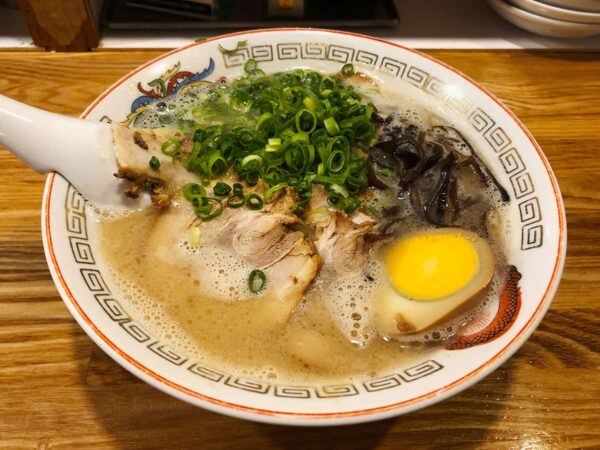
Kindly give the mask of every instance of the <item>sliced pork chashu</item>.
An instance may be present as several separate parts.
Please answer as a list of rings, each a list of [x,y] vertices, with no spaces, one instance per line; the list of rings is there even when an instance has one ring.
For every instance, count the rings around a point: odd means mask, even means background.
[[[221,248],[231,249],[251,267],[263,270],[267,276],[266,291],[257,299],[256,307],[264,311],[265,321],[271,323],[283,323],[288,320],[319,270],[320,258],[314,244],[303,232],[291,230],[288,226],[299,221],[294,214],[283,214],[280,202],[288,202],[282,197],[264,210],[252,211],[245,208],[233,209],[226,209],[221,216],[208,222],[194,222],[200,229],[200,247],[196,250],[201,253],[206,245],[217,245]],[[190,223],[195,221],[195,216],[189,203],[176,196],[172,207],[160,213],[148,238],[148,254],[170,264],[179,264],[178,258],[175,252],[178,247],[178,242],[188,236]],[[201,276],[203,268],[196,268]],[[229,298],[223,292],[223,300]],[[226,274],[229,267],[224,267]]]
[[[232,247],[249,262],[259,268],[265,268],[274,264],[290,253],[299,241],[308,240],[302,231],[294,231],[289,226],[300,222],[299,218],[291,210],[293,195],[292,191],[280,191],[281,193],[273,202],[266,205],[263,210],[258,212],[254,211],[242,210],[230,214],[222,226],[221,238],[231,242]],[[258,192],[263,190],[259,185]]]
[[[112,125],[114,147],[118,168],[117,177],[128,180],[132,183],[125,195],[136,199],[142,190],[149,191],[154,205],[161,208],[167,206],[174,191],[185,183],[198,181],[196,176],[188,171],[181,163],[164,154],[161,150],[162,145],[170,139],[180,140],[182,144],[179,150],[183,153],[187,153],[191,151],[192,142],[176,129],[140,129],[132,128],[121,125]],[[149,162],[152,157],[157,158],[160,163],[160,167],[157,171],[151,168]]]
[[[294,193],[290,190],[281,190],[273,202],[267,203],[261,211],[254,211],[244,208],[234,209],[226,208],[221,216],[209,222],[199,222],[202,242],[217,242],[227,248],[231,248],[252,267],[263,270],[268,273],[266,296],[271,297],[271,301],[261,302],[267,314],[279,320],[287,320],[318,272],[320,265],[320,257],[313,243],[303,232],[290,228],[302,221],[293,213]],[[177,129],[138,129],[115,125],[113,131],[116,158],[119,166],[118,176],[133,182],[128,194],[134,198],[142,190],[149,190],[154,204],[159,207],[167,206],[173,199],[174,206],[159,216],[148,240],[148,247],[155,256],[167,262],[174,262],[173,251],[177,246],[177,241],[188,235],[188,228],[195,218],[192,208],[181,196],[181,187],[188,182],[199,182],[197,176],[189,172],[179,161],[174,161],[161,151],[162,144],[171,138],[182,141],[181,152],[185,154],[191,150],[192,143]],[[246,191],[257,193],[262,196],[267,187],[260,181],[257,186]],[[154,155],[160,162],[160,170],[153,170],[148,163]],[[213,187],[207,186],[209,192]]]
[[[271,305],[278,315],[287,319],[293,311],[319,270],[320,264],[320,257],[313,243],[303,232],[294,230],[289,226],[300,223],[299,218],[292,213],[293,195],[291,191],[283,191],[275,201],[269,204],[261,211],[251,211],[243,209],[229,213],[219,231],[219,238],[225,245],[229,245],[249,263],[260,269],[268,269],[270,276],[268,281],[270,292],[276,299],[276,303]]]
[[[325,266],[340,274],[344,274],[350,271],[358,270],[364,266],[366,260],[367,250],[364,236],[373,229],[376,223],[372,218],[359,212],[349,215],[338,211],[329,206],[327,202],[327,194],[321,186],[313,186],[313,196],[310,201],[305,221],[307,225],[313,228],[315,235],[315,244]]]
[[[289,319],[299,303],[302,299],[304,294],[317,274],[320,266],[320,258],[312,242],[306,239],[298,240],[288,254],[273,265],[265,270],[269,277],[268,282],[271,295],[274,299],[263,306],[265,312],[271,320],[283,323]]]

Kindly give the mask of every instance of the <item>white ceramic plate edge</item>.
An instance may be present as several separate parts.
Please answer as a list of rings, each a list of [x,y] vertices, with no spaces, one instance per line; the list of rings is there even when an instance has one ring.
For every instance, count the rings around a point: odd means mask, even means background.
[[[583,23],[600,24],[600,13],[583,12],[570,10],[547,4],[534,0],[510,0],[511,3],[527,11],[540,16],[560,21],[564,21],[583,24]]]
[[[589,12],[600,13],[600,1],[596,0],[538,0],[542,3],[574,11],[583,12]]]
[[[540,16],[518,8],[502,0],[488,0],[488,2],[495,11],[505,19],[514,25],[534,33],[550,37],[580,38],[593,36],[600,33],[600,25],[561,21]]]

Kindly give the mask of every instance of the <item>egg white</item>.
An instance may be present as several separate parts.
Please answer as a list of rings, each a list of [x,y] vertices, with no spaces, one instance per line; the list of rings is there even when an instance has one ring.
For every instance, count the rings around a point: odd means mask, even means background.
[[[465,237],[471,241],[479,256],[479,265],[477,270],[466,286],[454,293],[438,300],[419,301],[409,299],[402,295],[389,283],[385,284],[375,298],[375,312],[374,317],[375,327],[381,335],[390,337],[422,332],[470,308],[485,295],[485,291],[493,277],[495,268],[495,260],[493,252],[488,242],[475,233],[457,228],[443,228],[441,229],[422,231],[408,234],[402,238],[407,239],[416,236],[458,234]]]

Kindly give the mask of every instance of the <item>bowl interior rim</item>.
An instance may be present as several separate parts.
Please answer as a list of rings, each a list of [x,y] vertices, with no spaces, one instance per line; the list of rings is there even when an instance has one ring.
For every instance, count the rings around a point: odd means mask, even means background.
[[[271,423],[280,423],[300,425],[325,425],[355,423],[382,419],[425,407],[456,394],[489,374],[509,358],[526,341],[542,319],[554,296],[564,267],[566,248],[566,226],[564,205],[558,184],[550,166],[540,147],[519,119],[496,97],[469,77],[448,65],[430,56],[409,48],[380,39],[354,33],[331,30],[308,28],[274,28],[265,30],[251,30],[222,35],[176,49],[158,56],[128,73],[108,88],[82,113],[81,117],[86,118],[97,105],[117,87],[142,70],[172,55],[190,48],[226,38],[259,33],[305,31],[343,35],[380,42],[420,56],[458,75],[500,106],[524,133],[542,161],[553,189],[556,202],[560,233],[553,273],[540,303],[525,325],[502,350],[490,358],[478,369],[449,383],[444,387],[421,397],[372,409],[333,413],[299,414],[266,410],[231,404],[203,395],[199,397],[190,394],[186,388],[180,389],[173,382],[162,377],[133,359],[118,348],[112,347],[95,323],[84,320],[85,313],[79,308],[73,294],[69,295],[52,247],[49,222],[50,201],[56,174],[50,174],[47,179],[42,208],[42,226],[44,247],[53,278],[64,301],[75,318],[93,340],[110,356],[128,370],[148,383],[173,396],[210,410],[242,418]]]

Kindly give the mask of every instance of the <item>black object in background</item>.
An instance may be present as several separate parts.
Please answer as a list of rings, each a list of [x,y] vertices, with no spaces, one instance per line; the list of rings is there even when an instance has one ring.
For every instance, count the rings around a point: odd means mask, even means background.
[[[298,26],[331,27],[335,28],[358,27],[390,27],[398,24],[398,16],[393,0],[304,0],[303,17],[269,17],[267,10],[267,0],[219,0],[219,9],[213,19],[204,19],[187,17],[136,8],[127,5],[127,0],[109,0],[106,6],[104,24],[108,29],[151,30],[171,29],[244,28]]]
[[[213,7],[209,4],[201,2],[196,2],[192,0],[126,0],[126,5],[133,8],[154,11],[181,16],[192,17],[190,18],[213,19]]]

